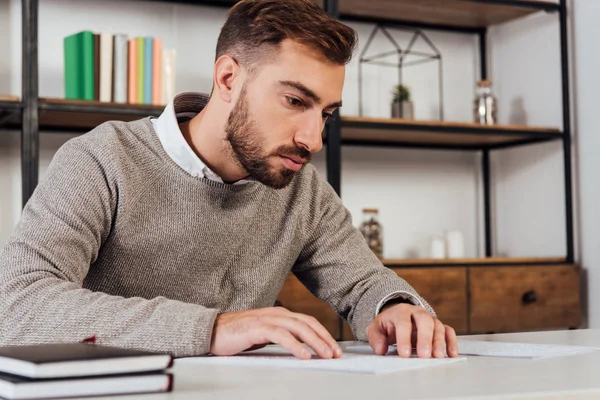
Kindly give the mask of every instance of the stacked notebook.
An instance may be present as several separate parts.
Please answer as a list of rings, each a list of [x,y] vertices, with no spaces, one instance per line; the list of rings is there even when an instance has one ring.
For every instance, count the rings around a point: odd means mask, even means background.
[[[8,399],[28,399],[93,396],[146,393],[167,392],[172,390],[173,378],[166,370],[172,365],[173,360],[172,355],[80,343],[54,344],[0,347],[0,397]]]

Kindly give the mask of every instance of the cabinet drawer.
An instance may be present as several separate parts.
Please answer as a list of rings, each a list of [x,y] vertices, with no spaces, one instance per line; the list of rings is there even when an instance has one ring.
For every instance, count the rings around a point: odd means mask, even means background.
[[[466,279],[467,273],[466,268],[393,268],[397,275],[407,281],[434,309],[438,317],[443,323],[452,327],[459,333],[467,333],[467,283]]]
[[[475,333],[488,332],[508,332],[547,329],[579,327],[581,320],[580,285],[579,269],[571,265],[561,266],[536,266],[483,268],[471,268],[470,273],[470,330]]]
[[[310,315],[316,318],[330,333],[336,340],[338,333],[338,316],[327,303],[315,297],[293,274],[290,274],[286,280],[278,296],[278,300],[282,306],[291,311]]]

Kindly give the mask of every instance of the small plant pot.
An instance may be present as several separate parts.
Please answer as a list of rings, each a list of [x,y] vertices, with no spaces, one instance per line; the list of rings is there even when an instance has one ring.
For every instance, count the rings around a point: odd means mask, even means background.
[[[414,117],[413,103],[409,101],[402,102],[393,102],[391,105],[391,118],[411,119],[415,118]]]

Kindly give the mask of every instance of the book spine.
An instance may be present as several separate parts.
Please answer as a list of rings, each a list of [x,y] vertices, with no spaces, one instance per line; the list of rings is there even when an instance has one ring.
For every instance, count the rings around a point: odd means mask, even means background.
[[[83,98],[81,68],[81,63],[82,53],[81,55],[82,44],[81,39],[82,35],[78,33],[68,36],[63,39],[64,59],[64,75],[65,99],[79,99]]]
[[[176,53],[174,49],[163,49],[163,72],[162,77],[163,99],[163,104],[166,104],[170,102],[174,96],[175,90],[175,82],[176,60]]]
[[[93,100],[99,101],[100,97],[100,34],[93,34],[94,40],[93,48],[94,52],[94,96]]]
[[[95,100],[95,86],[94,82],[95,72],[94,36],[94,35],[91,31],[83,31],[81,39],[81,48],[82,56],[81,63],[82,75],[81,84],[83,88],[82,93],[82,99],[87,100]]]
[[[162,70],[162,41],[159,39],[154,39],[153,46],[153,55],[152,78],[152,105],[159,105],[163,104],[161,96],[162,88],[161,80]]]
[[[137,104],[143,104],[144,100],[144,72],[145,68],[144,63],[145,60],[144,55],[144,38],[138,36],[137,41],[137,75],[138,73],[137,80]]]
[[[102,33],[100,36],[100,66],[99,85],[100,89],[99,100],[103,102],[112,102],[113,60],[113,36],[110,34]]]
[[[147,36],[144,40],[144,104],[152,104],[152,97],[153,93],[152,89],[153,67],[153,38]]]
[[[128,43],[128,103],[133,104],[138,103],[138,69],[137,62],[138,58],[137,43],[137,39],[131,39]]]
[[[113,91],[112,101],[119,103],[126,103],[128,99],[128,36],[125,34],[115,34],[113,41],[113,80],[112,93]]]

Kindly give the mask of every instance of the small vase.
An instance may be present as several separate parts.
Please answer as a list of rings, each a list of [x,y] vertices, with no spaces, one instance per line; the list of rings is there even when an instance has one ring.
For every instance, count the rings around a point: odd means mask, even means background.
[[[409,101],[404,101],[402,102],[393,102],[391,105],[391,117],[394,118],[409,119],[413,119],[413,103]]]

